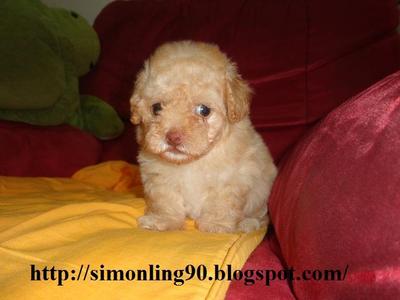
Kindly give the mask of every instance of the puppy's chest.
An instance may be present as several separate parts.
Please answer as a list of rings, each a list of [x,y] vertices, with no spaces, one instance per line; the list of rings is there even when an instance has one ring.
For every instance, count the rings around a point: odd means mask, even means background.
[[[183,199],[183,203],[187,216],[194,219],[199,216],[205,200],[209,194],[211,189],[213,189],[213,182],[215,178],[215,174],[209,169],[207,173],[207,168],[199,168],[201,169],[193,168],[186,168],[177,174],[178,178],[175,179],[178,181],[178,191],[181,195]]]
[[[178,183],[178,191],[181,195],[183,199],[183,203],[187,216],[193,218],[197,218],[200,214],[203,204],[207,195],[207,192],[210,188],[210,180],[211,174],[197,172],[186,170],[181,173],[177,179]]]
[[[208,197],[226,183],[226,181],[223,175],[225,173],[221,170],[209,169],[201,167],[201,168],[192,169],[190,168],[183,170],[177,179],[179,183],[179,191],[183,199],[187,216],[188,216],[194,219],[198,217],[205,202]]]

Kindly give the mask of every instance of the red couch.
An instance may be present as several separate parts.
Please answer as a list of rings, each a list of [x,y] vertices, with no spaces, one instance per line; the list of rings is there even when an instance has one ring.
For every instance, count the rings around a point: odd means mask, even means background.
[[[283,299],[303,298],[308,299],[345,299],[381,295],[399,299],[399,239],[379,237],[379,231],[394,229],[395,219],[393,204],[398,195],[395,181],[390,182],[391,193],[381,188],[385,183],[380,174],[398,174],[398,163],[390,149],[379,150],[386,142],[394,147],[398,144],[392,122],[400,126],[398,102],[395,93],[400,91],[398,74],[394,75],[363,94],[337,108],[342,103],[400,68],[400,44],[397,32],[398,14],[395,0],[282,1],[264,0],[168,0],[114,1],[99,14],[94,26],[100,37],[103,52],[97,65],[81,82],[81,92],[96,95],[111,103],[126,121],[127,128],[123,136],[113,141],[101,142],[86,134],[66,126],[43,128],[8,122],[0,122],[0,174],[22,176],[68,176],[81,167],[109,159],[122,159],[135,162],[136,150],[133,127],[129,125],[129,99],[135,76],[147,56],[161,43],[172,40],[191,39],[216,43],[237,63],[242,74],[255,90],[251,114],[255,126],[264,138],[281,170],[270,199],[270,213],[276,231],[272,227],[265,239],[243,268],[280,270],[284,267],[293,267],[298,270],[324,268],[343,268],[348,265],[348,280],[343,282],[309,281],[273,281],[270,287],[261,282],[249,287],[240,282],[232,282],[227,299],[260,299],[264,298]],[[370,203],[380,195],[389,195],[380,204]],[[390,155],[391,159],[378,161],[378,155]],[[371,251],[372,247],[386,247],[387,251]],[[379,222],[380,214],[388,218],[383,225]],[[380,277],[380,284],[373,285]]]

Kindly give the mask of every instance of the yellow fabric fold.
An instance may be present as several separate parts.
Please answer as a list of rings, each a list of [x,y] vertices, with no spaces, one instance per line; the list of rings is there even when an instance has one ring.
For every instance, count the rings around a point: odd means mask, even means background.
[[[229,284],[227,280],[218,281],[209,279],[209,275],[213,275],[215,264],[224,271],[230,263],[233,269],[240,269],[250,254],[264,236],[265,229],[249,234],[213,234],[196,231],[193,222],[187,221],[187,230],[166,232],[156,232],[144,230],[137,227],[136,219],[144,213],[145,205],[141,188],[138,168],[121,161],[114,161],[82,169],[70,178],[28,178],[0,177],[0,299],[223,299]],[[204,265],[208,272],[205,280],[192,279],[177,287],[173,281],[107,281],[95,280],[94,273],[100,274],[102,270],[111,269],[136,272],[142,269],[148,272],[151,264],[153,268],[174,270],[185,269],[187,265],[199,266]],[[53,267],[57,270],[68,270],[70,277],[59,286],[57,280],[31,280],[31,265],[35,265],[35,270]],[[88,276],[83,280],[85,272]],[[183,278],[189,277],[185,273]]]

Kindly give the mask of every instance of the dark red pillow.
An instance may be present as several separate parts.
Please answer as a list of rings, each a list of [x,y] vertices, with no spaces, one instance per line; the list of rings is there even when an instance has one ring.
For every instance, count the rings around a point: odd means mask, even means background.
[[[244,276],[250,272],[254,273],[258,270],[264,273],[264,278],[250,277],[255,281],[253,282],[249,281],[246,283],[245,279],[237,281],[234,280],[230,282],[230,285],[225,297],[225,300],[253,300],[268,299],[291,300],[295,300],[287,280],[280,280],[276,277],[284,268],[279,256],[280,251],[277,245],[275,236],[270,227],[266,237],[261,243],[252,253],[246,262],[242,269]]]
[[[102,149],[100,142],[90,135],[79,130],[66,125],[51,127],[43,127],[30,125],[21,123],[0,121],[0,175],[13,176],[63,176],[67,177],[72,175],[76,171],[83,167],[94,164],[99,162]]]
[[[400,299],[400,71],[381,81],[335,110],[299,144],[285,162],[278,177],[270,199],[270,213],[286,263],[296,270],[296,275],[300,275],[303,270],[323,270],[340,269],[346,276],[343,281],[305,280],[293,280],[293,289],[297,299]]]
[[[396,32],[398,21],[398,11],[394,0],[340,0],[330,1],[312,0],[300,1],[282,0],[204,0],[200,1],[186,0],[145,0],[123,1],[111,1],[96,18],[94,27],[100,38],[102,48],[100,60],[94,69],[81,80],[81,93],[98,96],[109,103],[128,121],[130,113],[129,102],[135,78],[145,59],[161,44],[167,41],[188,39],[215,43],[236,62],[241,73],[255,91],[252,102],[250,117],[269,147],[274,158],[278,162],[283,154],[295,144],[307,129],[348,98],[365,89],[370,85],[397,70],[400,65],[399,37]]]

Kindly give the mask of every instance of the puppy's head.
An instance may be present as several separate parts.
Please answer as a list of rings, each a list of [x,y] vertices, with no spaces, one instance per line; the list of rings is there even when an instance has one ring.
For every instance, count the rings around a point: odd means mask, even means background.
[[[191,161],[204,155],[229,131],[229,127],[234,123],[238,122],[248,115],[251,90],[238,73],[235,65],[221,52],[217,46],[198,42],[184,41],[164,44],[146,61],[136,80],[134,92],[130,101],[132,114],[131,119],[133,124],[138,125],[137,132],[137,139],[143,150],[148,151],[174,163],[183,163]]]

